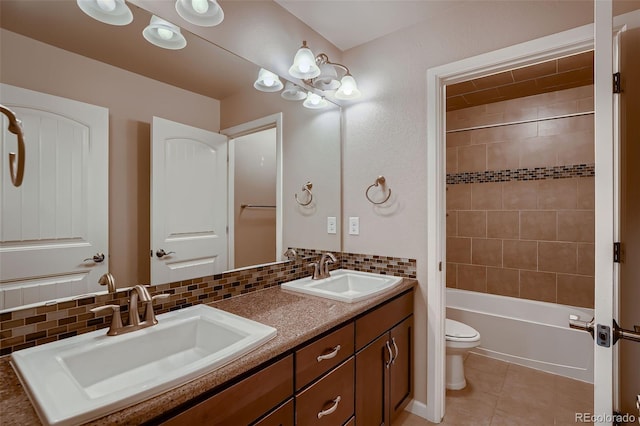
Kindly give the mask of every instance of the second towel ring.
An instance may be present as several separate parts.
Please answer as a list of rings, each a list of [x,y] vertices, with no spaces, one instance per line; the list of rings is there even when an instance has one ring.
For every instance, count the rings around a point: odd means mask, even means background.
[[[375,205],[379,205],[384,203],[390,199],[391,195],[391,190],[389,187],[388,191],[388,194],[384,200],[379,202],[377,202],[371,199],[368,194],[371,188],[380,186],[384,187],[385,181],[386,181],[384,176],[378,176],[375,182],[367,187],[366,192],[365,190],[365,195],[368,201]]]
[[[305,203],[300,201],[296,192],[295,196],[296,202],[301,206],[308,206],[313,200],[313,195],[311,191],[313,184],[310,182],[308,182],[303,185],[302,190],[303,192],[307,192],[309,198],[307,202]]]

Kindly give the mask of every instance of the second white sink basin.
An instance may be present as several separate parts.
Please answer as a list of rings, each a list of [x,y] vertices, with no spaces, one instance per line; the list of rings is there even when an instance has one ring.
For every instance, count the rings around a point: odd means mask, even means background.
[[[402,277],[363,272],[344,269],[339,269],[331,272],[330,277],[318,280],[314,280],[310,277],[300,279],[284,283],[280,286],[284,289],[327,298],[350,303],[361,301],[390,289],[402,282]]]
[[[261,345],[276,336],[276,329],[230,313],[204,305],[198,305],[158,316],[158,325],[118,336],[106,336],[106,329],[12,353],[12,362],[41,419],[45,424],[62,425],[82,423],[136,403],[216,369]]]

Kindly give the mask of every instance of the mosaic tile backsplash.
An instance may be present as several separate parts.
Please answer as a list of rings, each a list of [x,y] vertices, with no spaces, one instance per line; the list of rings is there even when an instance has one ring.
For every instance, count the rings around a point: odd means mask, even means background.
[[[89,311],[95,307],[110,304],[120,304],[123,322],[128,321],[128,290],[108,294],[80,297],[73,300],[8,312],[0,313],[0,355],[7,355],[14,351],[51,342],[108,327],[110,323],[111,313],[97,315]],[[285,282],[308,276],[312,270],[307,265],[321,256],[322,251],[310,249],[296,248],[298,260],[233,271],[184,281],[152,286],[149,291],[153,295],[167,293],[172,295],[155,306],[155,312],[159,314],[201,303],[208,303],[279,285]],[[383,256],[346,253],[337,253],[338,262],[331,265],[331,269],[345,268],[362,271],[387,274],[416,279],[416,260]]]

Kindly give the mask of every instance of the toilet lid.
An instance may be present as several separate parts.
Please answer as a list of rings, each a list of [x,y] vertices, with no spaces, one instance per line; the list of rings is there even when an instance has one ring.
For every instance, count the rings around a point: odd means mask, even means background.
[[[445,334],[447,337],[462,338],[473,338],[477,336],[478,332],[471,327],[463,323],[449,319],[445,319]]]

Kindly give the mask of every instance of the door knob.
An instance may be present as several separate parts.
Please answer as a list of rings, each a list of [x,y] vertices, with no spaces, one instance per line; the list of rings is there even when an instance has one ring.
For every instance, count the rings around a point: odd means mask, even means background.
[[[83,262],[90,261],[92,261],[96,263],[100,263],[104,261],[105,257],[106,256],[102,253],[96,253],[93,257],[84,259]]]
[[[171,254],[175,254],[175,252],[174,251],[166,252],[165,253],[164,249],[160,249],[156,251],[156,256],[159,258],[163,258],[161,257],[167,256]]]

